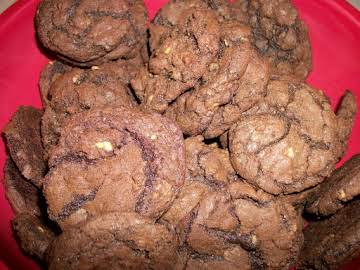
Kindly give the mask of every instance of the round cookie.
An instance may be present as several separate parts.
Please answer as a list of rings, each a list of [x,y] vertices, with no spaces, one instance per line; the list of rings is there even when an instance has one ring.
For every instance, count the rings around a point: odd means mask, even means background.
[[[53,80],[47,94],[47,104],[44,115],[42,119],[42,139],[45,149],[48,151],[50,147],[56,145],[64,122],[72,115],[96,107],[100,107],[105,105],[124,106],[133,107],[137,105],[136,101],[127,85],[136,72],[141,63],[140,57],[130,60],[119,60],[114,62],[110,62],[99,66],[94,66],[90,69],[86,69],[72,68],[64,73],[57,76],[56,80]]]
[[[146,24],[147,18],[146,9],[142,1],[138,0],[56,0],[43,0],[38,7],[36,18],[36,23],[38,36],[43,45],[55,53],[61,58],[72,63],[83,66],[89,66],[120,58],[130,58],[137,54],[140,48],[143,47],[146,41]]]
[[[307,205],[306,210],[309,213],[322,216],[327,216],[333,214],[343,207],[347,203],[357,197],[360,193],[360,155],[356,155],[346,162],[343,166],[338,169],[327,179],[322,183],[317,191],[311,197]]]
[[[3,131],[3,134],[5,138],[6,145],[12,159],[24,177],[29,180],[38,187],[41,188],[44,176],[47,171],[47,165],[44,159],[44,151],[41,139],[40,125],[43,112],[42,110],[31,107],[20,106],[10,121],[5,127]]]
[[[252,30],[252,42],[261,54],[269,58],[271,63],[271,73],[273,76],[292,75],[300,79],[305,79],[312,68],[312,61],[311,48],[307,30],[305,23],[300,19],[296,10],[290,0],[276,0],[272,1],[266,0],[250,0],[248,8],[249,20]]]
[[[59,223],[63,229],[84,221],[89,218],[111,211],[134,211],[144,216],[158,218],[171,204],[183,184],[185,171],[185,163],[183,139],[181,132],[175,124],[160,115],[146,113],[137,109],[131,109],[124,107],[104,107],[80,113],[71,117],[63,128],[58,145],[50,153],[49,164],[51,168],[45,179],[44,192],[47,201],[50,218]]]
[[[134,213],[109,213],[92,219],[79,227],[75,227],[65,232],[55,240],[49,249],[48,254],[48,262],[50,270],[65,269],[72,270],[86,270],[95,269],[99,270],[132,269],[173,269],[173,265],[177,263],[178,257],[176,250],[177,242],[175,234],[164,226],[142,217]]]
[[[249,182],[273,194],[298,192],[316,185],[321,182],[332,173],[344,150],[343,145],[344,138],[339,131],[338,119],[333,111],[327,98],[320,92],[303,83],[290,79],[272,80],[268,86],[267,95],[264,101],[242,115],[241,119],[231,128],[229,135],[229,146],[233,166],[239,174]]]

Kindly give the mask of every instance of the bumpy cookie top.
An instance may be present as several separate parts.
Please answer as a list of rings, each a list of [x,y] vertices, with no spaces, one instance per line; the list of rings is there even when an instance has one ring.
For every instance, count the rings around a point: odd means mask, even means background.
[[[130,57],[136,52],[145,44],[146,36],[146,23],[147,17],[145,7],[142,0],[43,0],[39,5],[36,17],[36,22],[38,35],[43,45],[57,54],[62,58],[76,64],[87,66],[122,57]]]
[[[50,217],[59,223],[63,229],[92,217],[109,211],[133,211],[152,218],[157,218],[169,207],[183,184],[185,173],[185,163],[183,137],[178,127],[169,120],[157,114],[149,114],[136,109],[131,109],[124,107],[105,107],[77,114],[68,120],[62,131],[58,145],[51,151],[49,160],[50,170],[45,179],[44,193],[47,200]]]
[[[302,241],[302,222],[300,217],[289,203],[278,200],[273,196],[251,186],[237,176],[230,162],[228,151],[220,148],[215,144],[208,145],[202,142],[203,138],[199,136],[186,139],[185,143],[186,147],[187,177],[184,186],[169,210],[162,216],[160,220],[174,226],[180,237],[180,252],[182,258],[179,269],[287,269],[294,263],[299,252]]]
[[[249,20],[252,30],[252,42],[261,54],[269,58],[271,62],[271,75],[292,75],[303,80],[312,69],[311,48],[306,26],[300,19],[296,10],[290,0],[250,0],[248,8]]]
[[[50,270],[58,270],[62,269],[77,270],[88,270],[92,269],[103,270],[132,269],[161,269],[168,270],[172,269],[178,258],[176,251],[177,240],[175,234],[164,226],[159,224],[156,224],[151,220],[134,213],[110,213],[96,217],[90,220],[81,226],[73,228],[65,232],[55,240],[49,250],[48,262]]]
[[[111,62],[98,66],[94,66],[90,69],[69,68],[62,74],[56,74],[56,78],[53,76],[48,76],[48,80],[51,80],[47,92],[43,91],[44,97],[47,100],[41,128],[42,134],[42,140],[45,148],[48,152],[49,147],[56,145],[63,124],[71,115],[94,108],[106,105],[123,106],[133,107],[137,105],[136,101],[127,85],[136,72],[137,68],[143,63],[139,57],[129,60],[120,60]],[[51,66],[58,66],[57,61],[44,69],[42,78],[44,82],[49,70],[52,70]]]
[[[239,122],[232,127],[229,136],[229,147],[231,154],[232,163],[239,174],[249,182],[273,194],[298,192],[315,185],[331,174],[343,151],[342,138],[338,128],[338,119],[333,111],[327,98],[320,92],[303,83],[299,83],[295,80],[282,79],[271,81],[268,86],[268,92],[265,100],[252,109],[243,114]]]
[[[232,124],[238,120],[240,114],[253,106],[264,96],[269,76],[269,69],[267,61],[257,53],[250,43],[251,29],[246,25],[236,20],[227,20],[229,7],[212,1],[189,0],[187,1],[172,1],[161,10],[150,27],[150,45],[151,53],[149,64],[142,69],[132,83],[134,89],[143,106],[162,113],[177,122],[185,134],[193,136],[201,134],[207,138],[217,137],[228,130]]]

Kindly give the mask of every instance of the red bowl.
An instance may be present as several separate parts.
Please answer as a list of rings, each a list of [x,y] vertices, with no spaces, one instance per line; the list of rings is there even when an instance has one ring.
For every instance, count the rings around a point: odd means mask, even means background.
[[[334,108],[345,89],[350,89],[360,98],[360,13],[351,6],[344,0],[292,0],[298,8],[301,16],[308,25],[313,52],[313,70],[307,81],[313,86],[322,89],[330,97]],[[20,0],[0,16],[0,131],[20,105],[32,105],[37,107],[41,106],[38,88],[38,80],[41,69],[49,61],[37,46],[33,21],[38,0]],[[40,269],[35,263],[21,253],[14,239],[9,222],[13,216],[12,210],[5,198],[3,185],[0,185],[0,270],[7,269]],[[360,123],[358,116],[350,141],[349,149],[343,161],[355,154],[360,152]],[[168,0],[145,0],[151,19],[157,11]],[[0,179],[4,179],[2,170],[5,160],[5,150],[2,140],[0,146]],[[345,267],[347,269],[360,269],[360,259]]]

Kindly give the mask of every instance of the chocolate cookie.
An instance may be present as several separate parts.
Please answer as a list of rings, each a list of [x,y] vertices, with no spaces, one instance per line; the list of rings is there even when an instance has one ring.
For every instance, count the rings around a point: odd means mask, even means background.
[[[229,134],[229,146],[233,166],[239,174],[249,182],[273,194],[300,192],[321,182],[332,173],[344,150],[343,137],[339,130],[339,124],[338,119],[332,110],[329,102],[322,92],[316,90],[305,84],[289,79],[282,79],[269,82],[266,98],[262,103],[243,114],[239,122],[232,127]]]
[[[45,256],[45,252],[49,245],[54,240],[56,236],[54,228],[50,225],[47,221],[35,216],[28,213],[23,213],[16,215],[12,221],[12,225],[15,233],[19,240],[21,247],[26,254],[34,256],[41,260],[43,260]]]
[[[220,26],[215,13],[204,5],[188,6],[182,5],[182,9],[177,9],[177,2],[172,2],[167,5],[167,10],[176,10],[176,20],[161,38],[161,42],[150,48],[151,52],[149,63],[139,74],[139,75],[132,83],[135,93],[145,106],[158,112],[164,112],[167,108],[169,103],[176,99],[182,93],[195,86],[214,60],[219,52],[220,48]],[[151,31],[151,35],[158,35]],[[156,22],[161,19],[155,19]]]
[[[229,21],[225,19],[227,11],[219,3],[211,1],[191,0],[187,1],[172,1],[161,10],[150,27],[151,38],[150,43],[151,55],[148,67],[144,68],[132,82],[133,88],[144,106],[159,112],[166,112],[166,116],[177,122],[185,134],[193,136],[201,134],[207,138],[211,138],[219,136],[227,130],[237,120],[242,112],[249,109],[264,96],[269,75],[267,62],[259,56],[251,46],[249,42],[251,34],[250,28],[237,21]],[[182,47],[186,43],[190,43]]]
[[[290,269],[295,263],[299,254],[303,241],[303,233],[302,235],[303,223],[302,218],[291,204],[279,199],[274,198],[270,195],[265,193],[261,190],[257,190],[244,182],[235,182],[229,188],[234,205],[234,212],[237,218],[240,222],[240,233],[247,236],[250,240],[250,255],[255,265],[259,265],[259,269]]]
[[[204,81],[202,85],[196,86],[193,91],[185,93],[176,100],[170,107],[165,115],[177,122],[185,134],[192,135],[203,134],[206,138],[211,138],[219,136],[230,128],[240,117],[241,113],[249,109],[257,103],[265,94],[268,75],[266,62],[257,56],[255,52],[249,46],[245,45],[236,45],[227,47],[218,62],[215,62],[217,69]]]
[[[181,269],[287,269],[295,262],[302,242],[302,227],[300,217],[290,204],[275,200],[273,196],[252,187],[241,180],[235,173],[231,166],[227,150],[218,148],[215,144],[209,146],[201,142],[203,137],[199,136],[185,140],[188,175],[183,188],[169,210],[162,216],[161,221],[172,225],[179,234],[181,245],[180,249],[183,259]]]
[[[142,217],[134,213],[109,213],[90,220],[81,226],[73,228],[65,232],[53,242],[48,253],[49,270],[55,270],[60,269],[77,270],[104,269],[108,270],[123,269],[172,269],[178,258],[176,251],[177,240],[175,234],[164,226],[159,224],[155,224],[152,220]]]
[[[40,197],[41,191],[34,185],[29,181],[23,177],[13,161],[8,157],[5,163],[4,174],[4,182],[5,194],[15,214],[16,215],[22,213],[28,213],[37,216],[41,216],[40,201]]]
[[[12,160],[9,157],[6,161],[4,173],[4,180],[5,194],[13,209],[15,214],[15,218],[12,221],[14,232],[18,239],[19,244],[25,253],[36,257],[41,260],[44,258],[44,253],[50,242],[54,239],[58,229],[50,222],[44,214],[46,210],[43,203],[41,191],[33,184],[23,177]]]
[[[249,20],[252,30],[252,42],[261,54],[269,58],[271,62],[271,75],[293,75],[300,79],[305,79],[312,68],[311,49],[307,29],[303,21],[299,17],[297,12],[290,0],[276,0],[272,1],[264,0],[250,0],[248,8]]]
[[[6,140],[6,145],[13,160],[25,178],[29,180],[38,187],[42,187],[43,177],[47,170],[47,166],[44,160],[44,152],[41,139],[40,128],[40,124],[43,111],[32,107],[27,107],[21,106],[13,116],[10,122],[6,126],[3,131],[3,134]]]
[[[64,122],[72,115],[89,109],[106,105],[123,106],[133,107],[137,105],[136,101],[127,85],[128,85],[130,80],[135,74],[137,69],[142,63],[140,57],[130,60],[119,60],[115,62],[111,62],[98,66],[94,66],[90,69],[86,69],[72,68],[63,74],[57,76],[56,80],[53,81],[47,94],[47,104],[44,115],[42,119],[42,138],[45,149],[49,151],[49,147],[56,145]]]
[[[356,197],[360,194],[360,155],[356,155],[346,162],[342,167],[338,169],[327,179],[321,184],[319,190],[311,197],[310,201],[307,206],[306,211],[310,213],[323,216],[327,216],[332,214],[344,207],[345,204]]]
[[[136,109],[131,109],[123,107],[106,107],[79,113],[70,118],[62,130],[58,145],[51,151],[49,160],[50,170],[45,179],[44,192],[47,201],[50,218],[57,222],[64,229],[98,215],[112,211],[134,211],[144,216],[158,218],[171,204],[183,184],[185,169],[185,163],[183,139],[181,132],[171,121],[157,114],[149,114]]]
[[[110,0],[106,1],[102,0],[43,0],[38,7],[36,18],[36,23],[38,36],[43,45],[55,53],[61,58],[74,64],[85,66],[90,66],[102,63],[106,61],[121,58],[130,58],[139,53],[139,48],[143,47],[146,41],[146,26],[147,16],[145,7],[142,0]]]
[[[305,242],[300,255],[300,262],[296,269],[335,269],[339,269],[344,263],[356,258],[360,255],[360,200],[355,200],[344,207],[331,217],[325,220],[311,223],[304,233],[305,237]]]

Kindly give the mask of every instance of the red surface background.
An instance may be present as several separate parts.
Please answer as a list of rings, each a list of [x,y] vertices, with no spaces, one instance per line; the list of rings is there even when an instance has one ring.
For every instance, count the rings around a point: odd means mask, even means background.
[[[292,0],[298,8],[301,16],[308,23],[313,53],[313,71],[308,78],[308,82],[315,87],[323,89],[330,98],[334,108],[345,89],[352,89],[360,103],[360,13],[343,0]],[[41,69],[49,61],[40,51],[36,42],[33,20],[38,0],[19,0],[17,3],[0,15],[0,131],[4,126],[19,105],[26,105],[41,106],[38,90],[38,80]],[[3,188],[0,184],[0,270],[8,269],[12,270],[23,269],[38,269],[37,265],[29,259],[22,255],[14,239],[10,226],[10,221],[13,215],[11,208],[5,198]],[[356,153],[360,153],[360,118],[358,116],[350,142],[349,150],[343,160],[347,159]],[[168,0],[145,0],[151,19],[156,12]],[[0,145],[0,180],[4,179],[2,170],[5,158],[5,149],[1,140]],[[360,269],[360,259],[349,265],[346,269]]]

